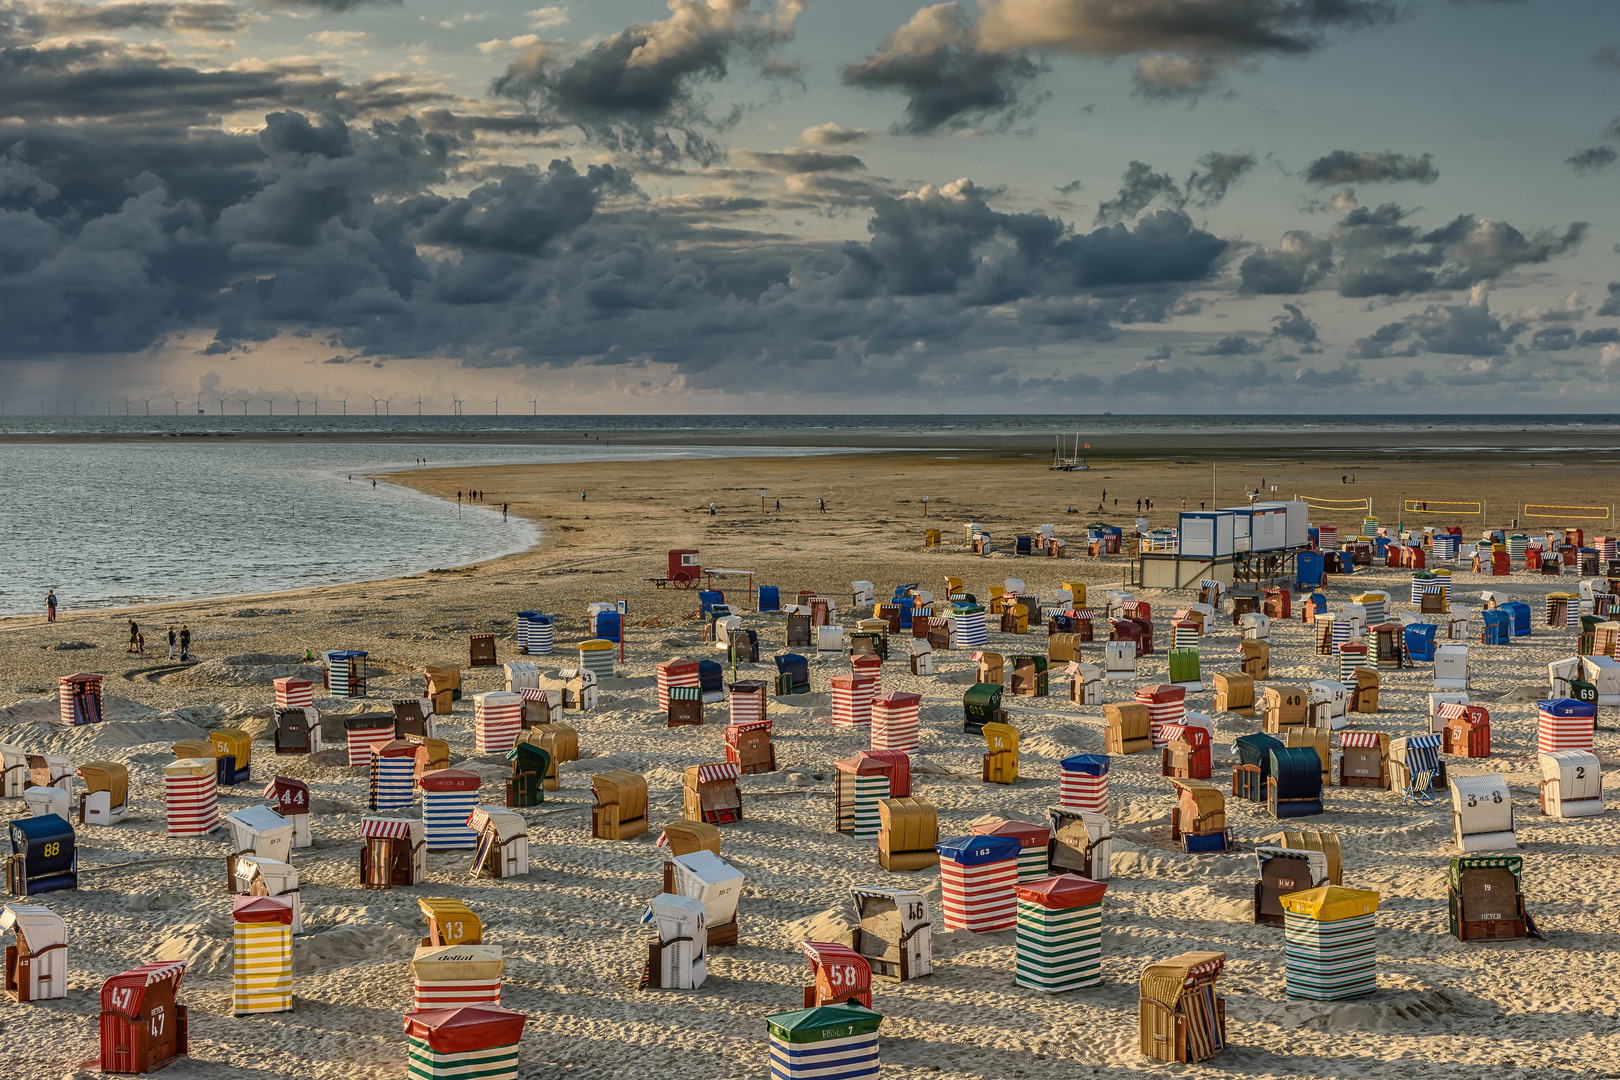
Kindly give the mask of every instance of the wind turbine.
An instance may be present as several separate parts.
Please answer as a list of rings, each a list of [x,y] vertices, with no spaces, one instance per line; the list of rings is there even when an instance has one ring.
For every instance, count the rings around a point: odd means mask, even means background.
[[[318,398],[314,398],[316,399],[312,399],[311,403],[314,409],[314,415],[319,416],[318,405]]]
[[[302,400],[295,394],[295,414],[301,416],[301,410]]]
[[[422,412],[423,402],[419,396],[414,403],[418,409],[418,415],[420,416]]]
[[[537,398],[528,399],[531,405],[532,415],[537,415]]]
[[[196,410],[198,415],[204,415],[205,411],[201,404],[200,395],[195,400]]]
[[[112,415],[112,409],[113,399],[106,399],[107,409],[107,415]]]
[[[248,411],[248,407],[251,399],[237,399],[244,407],[244,411],[243,415],[247,415]]]
[[[391,406],[392,396],[383,400],[384,408],[384,415],[386,416],[391,415]]]
[[[464,403],[464,399],[461,399],[452,392],[453,415],[461,415],[462,411],[461,407]]]
[[[377,408],[381,401],[381,399],[368,394],[373,402],[374,410],[374,416],[377,416]]]
[[[346,417],[346,407],[347,397],[340,399],[342,407],[342,415]]]
[[[174,406],[174,415],[179,416],[179,411],[178,407],[180,403],[180,399],[171,395],[171,399]]]
[[[494,413],[495,415],[499,416],[499,395],[497,394],[491,403],[495,406]]]
[[[216,399],[219,403],[220,409],[220,415],[224,416],[224,405],[227,399],[223,397],[220,397]]]
[[[150,402],[153,398],[142,398],[145,405],[145,415],[150,416]]]
[[[268,414],[273,416],[273,403],[275,399],[274,394],[264,399],[269,407],[268,410]]]
[[[132,403],[130,398],[126,397],[122,398],[126,408],[126,416],[130,415],[129,414],[130,407]]]

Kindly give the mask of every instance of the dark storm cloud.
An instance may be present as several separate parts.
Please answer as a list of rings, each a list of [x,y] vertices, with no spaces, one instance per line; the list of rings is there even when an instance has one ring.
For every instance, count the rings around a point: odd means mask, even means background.
[[[1574,328],[1565,326],[1543,328],[1534,333],[1531,339],[1530,348],[1539,351],[1567,351],[1577,343],[1577,336]]]
[[[0,42],[14,34],[36,38],[61,35],[107,34],[130,30],[220,34],[240,32],[257,19],[250,9],[215,0],[196,0],[192,2],[164,3],[147,0],[116,0],[95,4],[83,4],[58,0],[47,3],[0,3]]]
[[[1596,313],[1601,316],[1620,317],[1620,281],[1608,283],[1607,288],[1608,295]]]
[[[1434,289],[1459,289],[1495,279],[1517,267],[1544,263],[1578,248],[1589,228],[1586,222],[1573,222],[1561,232],[1544,228],[1528,236],[1507,223],[1461,214],[1443,227],[1425,232],[1407,221],[1408,213],[1392,203],[1373,208],[1358,208],[1346,216],[1335,231],[1334,242],[1343,256],[1338,291],[1346,297],[1397,295]]]
[[[1525,327],[1521,324],[1504,325],[1489,310],[1482,285],[1466,305],[1429,305],[1423,311],[1382,327],[1374,334],[1356,341],[1348,354],[1352,359],[1367,359],[1392,356],[1413,356],[1421,352],[1478,357],[1491,357],[1503,354]]]
[[[1155,51],[1201,55],[1240,54],[1304,55],[1322,47],[1330,30],[1367,28],[1392,22],[1402,11],[1393,0],[1074,0],[992,0],[981,19],[979,33],[988,48],[1043,48],[1095,56],[1118,56]]]
[[[1288,303],[1283,305],[1286,314],[1274,318],[1275,325],[1270,332],[1274,336],[1284,338],[1304,344],[1312,344],[1318,341],[1319,335],[1316,327],[1297,305]]]
[[[792,24],[801,6],[798,0],[783,0],[775,11],[754,12],[748,0],[720,0],[714,3],[674,0],[669,19],[633,25],[596,42],[579,55],[560,54],[549,43],[536,45],[490,84],[497,96],[526,102],[610,149],[651,156],[669,163],[687,157],[709,164],[724,154],[709,134],[733,124],[740,112],[711,117],[704,88],[727,78],[734,60],[750,58],[761,63],[792,36]]]
[[[1362,381],[1362,370],[1360,365],[1347,362],[1334,369],[1303,368],[1296,372],[1293,380],[1296,384],[1313,388],[1340,388],[1355,385]]]
[[[978,303],[995,303],[1050,292],[1127,285],[1159,285],[1204,279],[1228,244],[1194,226],[1182,212],[1163,210],[1144,216],[1132,230],[1118,224],[1083,234],[1071,233],[1061,221],[1039,213],[1010,214],[994,210],[971,183],[959,182],[942,188],[929,188],[905,198],[879,200],[869,227],[873,239],[867,244],[845,244],[843,250],[849,262],[838,278],[845,296],[954,294]]]
[[[1612,328],[1599,328],[1582,332],[1576,344],[1585,346],[1592,345],[1600,345],[1620,342],[1620,329]]]
[[[1263,248],[1247,256],[1239,266],[1242,291],[1261,294],[1292,294],[1304,291],[1317,283],[1333,269],[1333,246],[1330,241],[1317,238],[1307,231],[1291,230],[1284,234],[1278,248]]]
[[[865,166],[859,157],[849,154],[835,154],[807,150],[790,149],[779,151],[732,150],[731,159],[744,167],[786,175],[832,172],[863,171]]]
[[[1411,181],[1426,185],[1435,182],[1439,175],[1429,153],[1416,157],[1391,151],[1377,152],[1358,152],[1337,150],[1310,163],[1305,170],[1305,178],[1310,183],[1322,186],[1362,183]]]
[[[497,182],[486,183],[468,193],[466,197],[447,200],[421,227],[420,238],[428,244],[446,244],[471,252],[538,255],[557,237],[571,232],[591,219],[604,192],[621,193],[629,189],[628,177],[611,166],[591,166],[581,175],[570,161],[553,161],[544,172],[533,166],[510,170]]]
[[[869,91],[897,91],[907,98],[903,119],[893,126],[898,134],[920,135],[975,127],[1001,131],[1030,117],[1045,97],[1030,90],[1042,67],[1024,54],[984,51],[975,44],[960,7],[953,2],[920,9],[905,26],[890,34],[876,53],[847,65],[842,72],[843,83]]]
[[[1598,172],[1615,162],[1620,156],[1613,148],[1600,146],[1582,150],[1568,158],[1566,162],[1576,173],[1584,175]]]
[[[1194,355],[1217,357],[1252,355],[1264,351],[1264,346],[1237,335],[1231,335],[1221,339],[1217,342],[1202,349],[1192,351]]]

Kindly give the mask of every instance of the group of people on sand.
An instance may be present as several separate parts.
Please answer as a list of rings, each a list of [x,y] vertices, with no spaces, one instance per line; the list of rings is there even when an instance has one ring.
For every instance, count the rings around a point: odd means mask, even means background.
[[[172,624],[167,627],[168,650],[168,658],[172,660],[176,658],[176,650],[179,650],[179,659],[183,662],[190,662],[192,634],[187,624],[182,623],[177,630]],[[126,652],[144,654],[144,632],[135,619],[128,619],[129,637]]]

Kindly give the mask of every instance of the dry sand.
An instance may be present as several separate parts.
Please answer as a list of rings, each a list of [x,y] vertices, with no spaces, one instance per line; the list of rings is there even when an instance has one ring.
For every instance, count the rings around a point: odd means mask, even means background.
[[[150,959],[186,957],[192,1057],[169,1076],[401,1076],[411,948],[423,932],[417,898],[450,895],[471,904],[508,959],[502,1003],[528,1014],[522,1076],[757,1077],[766,1074],[763,1016],[797,1006],[808,973],[798,941],[840,922],[850,884],[906,884],[937,891],[937,871],[887,875],[870,844],[831,831],[831,762],[867,746],[867,732],[828,726],[827,680],[848,662],[813,663],[811,696],[770,700],[780,771],[742,779],[746,821],[723,829],[723,855],[745,874],[741,945],[711,952],[708,983],[696,993],[635,990],[645,951],[637,916],[659,886],[658,828],[680,816],[680,770],[723,757],[724,707],[709,706],[704,728],[667,730],[655,707],[651,665],[673,656],[702,657],[693,594],[652,588],[669,547],[699,547],[708,566],[757,570],[759,582],[846,596],[851,578],[939,587],[953,573],[976,592],[1015,575],[1043,595],[1076,578],[1099,590],[1122,580],[1123,561],[976,559],[952,543],[974,519],[999,537],[1052,521],[1062,536],[1079,534],[1105,485],[1123,508],[1151,495],[1165,524],[1184,499],[1209,499],[1209,464],[1121,463],[1079,474],[1046,473],[1037,460],[922,454],[424,471],[402,479],[442,496],[480,487],[547,529],[540,548],[489,564],[395,581],[138,611],[152,641],[160,624],[189,620],[203,662],[175,673],[158,651],[124,656],[122,613],[98,612],[0,622],[0,741],[131,766],[133,816],[114,828],[79,828],[81,890],[44,897],[70,923],[70,996],[64,1001],[0,1007],[0,1058],[9,1077],[66,1076],[97,1055],[96,990],[106,976]],[[1476,698],[1492,709],[1493,758],[1451,762],[1457,774],[1501,771],[1514,791],[1528,902],[1549,940],[1463,945],[1446,934],[1445,869],[1451,849],[1449,806],[1409,807],[1394,793],[1332,787],[1326,815],[1293,823],[1342,835],[1346,884],[1380,891],[1378,994],[1344,1005],[1285,1001],[1280,930],[1252,925],[1253,845],[1279,826],[1251,803],[1228,802],[1237,854],[1187,857],[1169,841],[1170,786],[1148,753],[1115,759],[1110,783],[1116,850],[1103,918],[1104,987],[1052,997],[1013,985],[1013,934],[938,934],[933,978],[874,987],[887,1077],[1091,1077],[1111,1069],[1169,1068],[1181,1075],[1537,1078],[1612,1074],[1620,1057],[1614,846],[1620,817],[1554,822],[1537,813],[1533,704],[1493,700],[1545,681],[1546,662],[1574,652],[1574,632],[1540,627],[1508,647],[1472,647]],[[171,741],[229,722],[263,733],[274,678],[308,648],[366,648],[374,670],[368,702],[319,701],[329,715],[378,707],[418,686],[423,663],[464,662],[468,633],[496,632],[503,660],[515,658],[513,612],[536,607],[559,616],[553,667],[570,665],[588,602],[623,597],[631,610],[625,677],[604,683],[598,710],[575,716],[583,756],[529,819],[533,871],[526,879],[469,881],[467,854],[431,854],[426,884],[381,893],[357,888],[358,829],[368,782],[337,753],[276,759],[265,734],[254,743],[254,783],[223,790],[222,812],[249,804],[276,771],[308,781],[315,796],[314,848],[298,850],[307,934],[295,941],[295,1013],[238,1020],[230,1016],[230,897],[223,884],[224,830],[204,840],[165,835],[161,775]],[[929,679],[886,664],[882,686],[924,695],[917,795],[937,803],[947,837],[989,811],[1036,819],[1057,799],[1057,760],[1102,747],[1102,710],[1052,699],[1007,699],[1023,737],[1022,780],[1012,787],[979,782],[980,740],[962,734],[960,699],[969,656],[947,651]],[[1491,499],[1493,523],[1510,517],[1509,503],[1603,501],[1560,462],[1417,461],[1358,467],[1356,488],[1337,482],[1354,465],[1284,463],[1261,452],[1218,471],[1222,504],[1261,482],[1324,497],[1372,496],[1379,517],[1392,520],[1398,498]],[[1137,1055],[1137,976],[1146,962],[1191,949],[1223,949],[1231,1049],[1200,1067],[1160,1067]],[[589,776],[613,767],[647,774],[654,830],[628,844],[588,838]],[[440,725],[460,766],[485,775],[482,802],[499,802],[504,763],[472,749],[471,695],[499,686],[500,669],[465,670],[466,697]],[[91,729],[59,729],[44,696],[58,674],[106,671],[109,722]],[[1352,717],[1354,729],[1422,731],[1430,670],[1385,674],[1381,715]],[[1334,677],[1298,621],[1273,625],[1271,670],[1278,681]],[[1482,587],[1538,600],[1555,582],[1523,573],[1491,580],[1459,572],[1453,598],[1473,606]],[[1331,605],[1372,587],[1403,595],[1407,574],[1382,570],[1329,580]],[[1204,676],[1235,667],[1236,631],[1220,624],[1202,642]],[[1260,724],[1224,713],[1217,717],[1216,782],[1232,765],[1231,740]],[[782,650],[779,620],[749,614],[765,655]],[[1153,603],[1161,634],[1187,594],[1138,592]],[[1006,653],[1044,649],[1044,640],[992,634],[990,648]],[[1612,770],[1618,743],[1606,708],[1597,753]],[[1143,661],[1138,685],[1163,681],[1163,651]],[[921,551],[921,529],[938,524],[948,547]],[[1105,700],[1128,700],[1135,685],[1110,684]],[[760,514],[758,488],[784,509]],[[66,640],[96,649],[53,651]]]

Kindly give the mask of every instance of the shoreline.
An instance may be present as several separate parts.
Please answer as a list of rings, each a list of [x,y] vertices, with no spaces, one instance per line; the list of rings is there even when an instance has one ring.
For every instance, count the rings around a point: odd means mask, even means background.
[[[1575,452],[1606,460],[1620,457],[1620,425],[1518,427],[1512,424],[1414,428],[1302,421],[1298,426],[1268,425],[1237,431],[1220,427],[1201,427],[1193,417],[1184,429],[1168,422],[1125,432],[1097,430],[1088,435],[1082,417],[1072,429],[973,431],[951,427],[883,426],[878,416],[871,426],[825,427],[611,428],[587,439],[571,430],[506,428],[475,431],[418,430],[290,431],[0,432],[0,444],[115,444],[278,443],[484,445],[583,447],[663,447],[680,451],[758,446],[807,449],[923,453],[983,453],[995,455],[1051,457],[1055,438],[1073,439],[1076,429],[1091,447],[1082,451],[1096,465],[1118,460],[1171,460],[1190,457],[1222,461],[1259,455],[1319,459],[1338,454],[1369,454],[1381,461],[1416,458],[1553,456]]]

